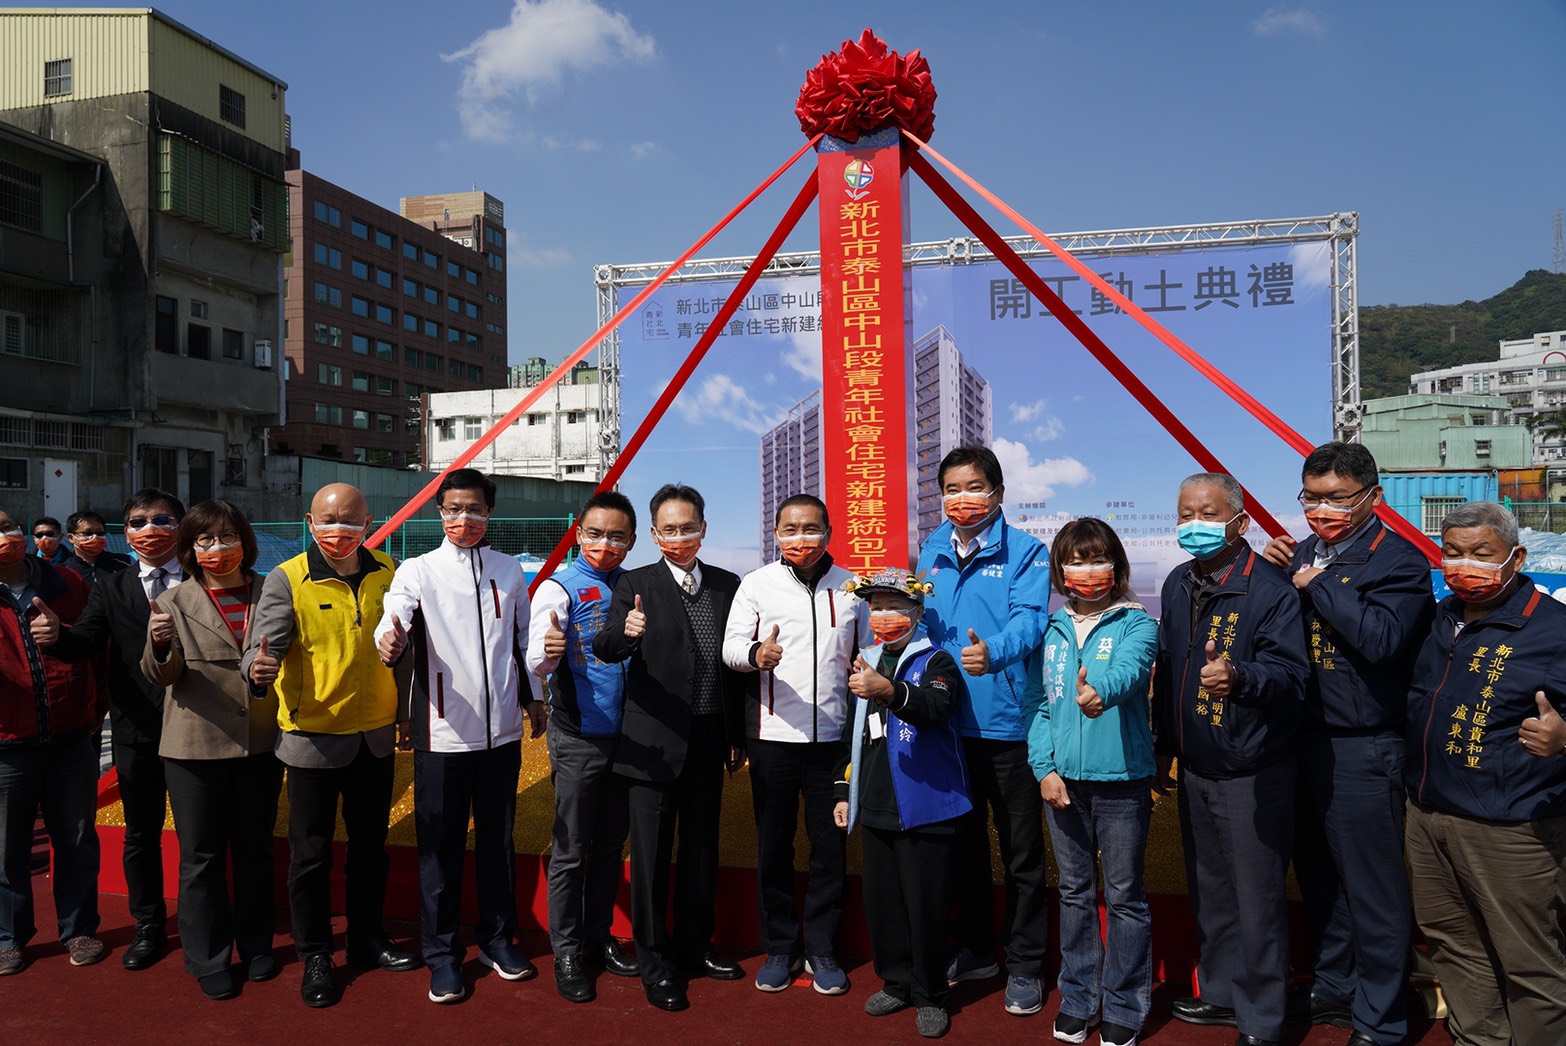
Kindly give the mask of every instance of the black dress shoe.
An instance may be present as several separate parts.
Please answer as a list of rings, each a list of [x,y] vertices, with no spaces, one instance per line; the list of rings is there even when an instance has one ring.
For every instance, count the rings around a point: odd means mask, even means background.
[[[579,1003],[591,1002],[596,996],[596,991],[586,972],[582,956],[574,954],[557,957],[555,961],[554,972],[558,993],[568,1001]]]
[[[330,954],[310,955],[305,961],[304,974],[301,986],[301,997],[306,1005],[315,1008],[329,1007],[336,1004],[340,999],[340,990],[336,984],[333,973],[334,966]]]
[[[347,958],[350,964],[378,966],[382,970],[394,972],[403,972],[417,969],[423,965],[422,961],[417,955],[394,946],[386,939],[376,939],[357,945],[350,946],[347,951]]]
[[[1286,1001],[1285,1012],[1285,1023],[1293,1026],[1326,1025],[1343,1028],[1353,1028],[1352,1013],[1349,1004],[1325,1000],[1308,991],[1301,991],[1290,994]]]
[[[1352,1034],[1344,1046],[1376,1046],[1375,1040],[1364,1033],[1356,1030]]]
[[[123,968],[130,970],[140,970],[148,968],[156,962],[165,949],[167,937],[164,927],[155,923],[138,923],[133,938],[122,959]]]
[[[681,970],[695,976],[704,976],[720,980],[738,980],[745,976],[744,970],[738,964],[725,960],[713,950],[709,950],[704,956],[681,963]]]
[[[648,1001],[654,1007],[673,1012],[685,1010],[690,1006],[685,992],[678,982],[671,979],[665,979],[646,986],[645,990]]]
[[[618,941],[610,938],[599,950],[591,950],[587,956],[589,960],[595,958],[599,959],[605,972],[622,977],[640,977],[640,965],[636,956],[626,953]]]
[[[252,982],[261,982],[268,981],[277,976],[280,966],[275,956],[268,952],[256,956],[249,960],[246,967],[246,979]]]
[[[1172,1015],[1177,1019],[1190,1024],[1214,1026],[1234,1026],[1236,1022],[1235,1011],[1231,1008],[1219,1006],[1205,1002],[1198,997],[1178,998],[1172,1005]]]
[[[1235,1046],[1280,1046],[1276,1040],[1268,1040],[1262,1039],[1246,1034],[1240,1034],[1235,1041]]]
[[[201,990],[206,998],[216,1001],[234,998],[238,993],[238,987],[231,970],[225,968],[217,972],[199,977],[198,982]]]

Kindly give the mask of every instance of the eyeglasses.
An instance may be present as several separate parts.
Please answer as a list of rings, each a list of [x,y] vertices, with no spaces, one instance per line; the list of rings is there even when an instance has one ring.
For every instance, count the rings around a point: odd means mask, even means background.
[[[217,545],[222,545],[226,546],[238,544],[240,540],[239,535],[232,532],[225,532],[216,536],[205,534],[199,535],[192,543],[195,549],[206,551]]]
[[[53,530],[43,530],[41,531],[35,531],[32,536],[36,539],[43,539],[56,538],[60,537],[60,532]]]
[[[23,534],[23,529],[18,526],[0,528],[0,537],[7,538],[20,538]]]
[[[1329,505],[1335,507],[1347,507],[1355,504],[1364,493],[1375,485],[1369,485],[1351,493],[1330,495],[1323,497],[1312,496],[1303,490],[1297,494],[1296,499],[1303,507],[1307,509],[1323,505]]]
[[[126,521],[125,528],[126,532],[138,532],[153,527],[164,530],[175,530],[180,522],[176,516],[162,514],[151,517],[132,517]]]
[[[661,528],[655,528],[655,534],[666,538],[687,537],[698,535],[701,531],[702,524],[696,523],[685,525],[672,525]]]
[[[624,543],[629,541],[630,534],[623,531],[605,531],[594,528],[581,530],[581,537],[588,542],[614,541]]]
[[[472,507],[463,507],[439,508],[439,514],[443,520],[452,520],[461,518],[465,516],[474,516],[487,519],[491,512],[486,508],[474,506]]]
[[[103,530],[86,530],[77,532],[72,535],[73,539],[107,538],[107,533]]]

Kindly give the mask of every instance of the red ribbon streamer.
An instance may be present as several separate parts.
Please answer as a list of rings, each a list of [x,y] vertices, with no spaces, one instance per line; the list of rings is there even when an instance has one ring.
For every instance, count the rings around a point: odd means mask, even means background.
[[[1192,456],[1207,471],[1231,474],[1213,454],[1049,287],[1042,278],[1027,265],[1015,251],[919,153],[910,160],[912,168],[940,199],[1051,312],[1077,339]],[[1272,536],[1286,533],[1273,516],[1246,489],[1245,498],[1247,512]]]
[[[388,537],[432,497],[447,474],[468,464],[521,416],[555,384],[561,380],[609,333],[615,329],[671,276],[768,188],[820,139],[818,134],[798,150],[665,269],[601,328],[584,342],[538,385],[534,387],[486,432],[465,450],[379,528],[366,544],[374,548]]]
[[[1091,284],[1259,421],[1301,454],[1307,456],[1314,450],[1314,445],[1128,298],[1102,277],[1029,222],[965,172],[927,144],[905,130],[903,134],[923,152],[927,152],[967,185],[1018,225],[1039,243]],[[1411,522],[1384,503],[1375,510],[1389,527],[1419,548],[1433,564],[1440,564],[1440,549]]]
[[[637,428],[596,488],[600,492],[613,488],[677,396],[772,259],[814,201],[817,194],[817,175],[812,172],[788,209],[714,317],[711,323]],[[575,540],[575,533],[569,530],[561,539],[536,576],[529,589],[531,596],[541,581],[550,576],[562,561]]]

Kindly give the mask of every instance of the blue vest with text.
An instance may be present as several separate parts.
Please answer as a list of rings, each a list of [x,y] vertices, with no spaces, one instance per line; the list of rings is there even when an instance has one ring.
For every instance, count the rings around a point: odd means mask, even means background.
[[[624,571],[619,567],[606,574],[596,570],[580,557],[549,579],[561,585],[567,595],[569,618],[566,632],[566,651],[550,680],[551,726],[580,737],[610,737],[619,734],[623,705],[626,665],[604,663],[594,655],[591,643],[606,623],[615,583]]]

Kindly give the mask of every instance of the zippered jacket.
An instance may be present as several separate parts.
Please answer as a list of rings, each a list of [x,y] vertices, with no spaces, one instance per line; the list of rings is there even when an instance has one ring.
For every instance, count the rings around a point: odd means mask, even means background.
[[[951,542],[952,524],[944,523],[923,542],[916,570],[935,587],[926,599],[922,622],[932,643],[946,650],[961,665],[961,650],[968,645],[970,628],[989,646],[990,670],[983,677],[965,676],[968,697],[960,709],[963,736],[1016,741],[1027,739],[1026,711],[1039,704],[1040,670],[1036,658],[1047,613],[1050,581],[1047,550],[1037,538],[1008,524],[999,514],[975,555],[959,569]]]
[[[87,731],[100,722],[106,709],[99,700],[96,677],[104,671],[106,656],[101,650],[97,657],[77,663],[65,662],[41,650],[31,638],[31,620],[37,610],[30,605],[21,607],[6,593],[0,592],[0,747],[18,745],[44,745]],[[68,626],[84,609],[90,594],[85,582],[70,570],[56,569],[44,560],[29,556],[28,566],[37,595]]]
[[[408,649],[415,657],[408,714],[414,746],[421,751],[454,752],[483,750],[520,740],[524,727],[523,707],[534,698],[524,668],[529,606],[526,578],[518,561],[485,545],[465,549],[445,540],[434,550],[403,562],[390,583],[375,634],[376,642],[391,629],[394,614],[408,631]]]
[[[1518,740],[1522,720],[1539,716],[1535,695],[1542,690],[1557,712],[1566,715],[1566,607],[1538,591],[1526,574],[1515,592],[1489,614],[1457,631],[1463,612],[1463,602],[1454,595],[1439,602],[1435,621],[1419,651],[1408,701],[1404,776],[1409,799],[1425,808],[1496,823],[1521,823],[1566,815],[1566,756],[1556,752],[1542,758],[1531,755]]]
[[[1132,781],[1152,776],[1155,770],[1149,719],[1149,688],[1157,650],[1157,622],[1140,606],[1123,604],[1110,607],[1095,623],[1082,646],[1078,647],[1076,626],[1065,607],[1058,608],[1047,621],[1042,648],[1042,697],[1030,720],[1028,744],[1030,765],[1039,781],[1054,771],[1067,780],[1104,781]],[[1076,703],[1079,668],[1087,665],[1087,683],[1098,691],[1106,709],[1098,718],[1090,720]]]
[[[1319,733],[1347,735],[1402,731],[1413,663],[1434,619],[1434,603],[1429,560],[1409,542],[1373,519],[1361,534],[1300,592],[1311,670],[1307,685],[1302,729]],[[1313,564],[1319,540],[1314,534],[1297,545],[1291,566],[1295,571]]]
[[[1308,666],[1299,601],[1288,575],[1247,546],[1220,571],[1221,581],[1193,630],[1191,623],[1195,560],[1173,570],[1162,589],[1159,656],[1154,679],[1155,751],[1178,756],[1182,766],[1208,778],[1224,779],[1253,774],[1294,752]],[[1233,690],[1225,700],[1214,700],[1198,682],[1210,639],[1239,673]]]
[[[729,613],[723,647],[723,661],[731,670],[747,673],[759,672],[753,660],[755,648],[778,626],[782,658],[775,670],[761,672],[747,710],[746,737],[785,742],[838,742],[847,718],[850,696],[846,685],[860,640],[869,637],[864,601],[840,589],[854,575],[842,567],[828,566],[812,587],[785,563],[778,560],[748,574],[741,581]]]

